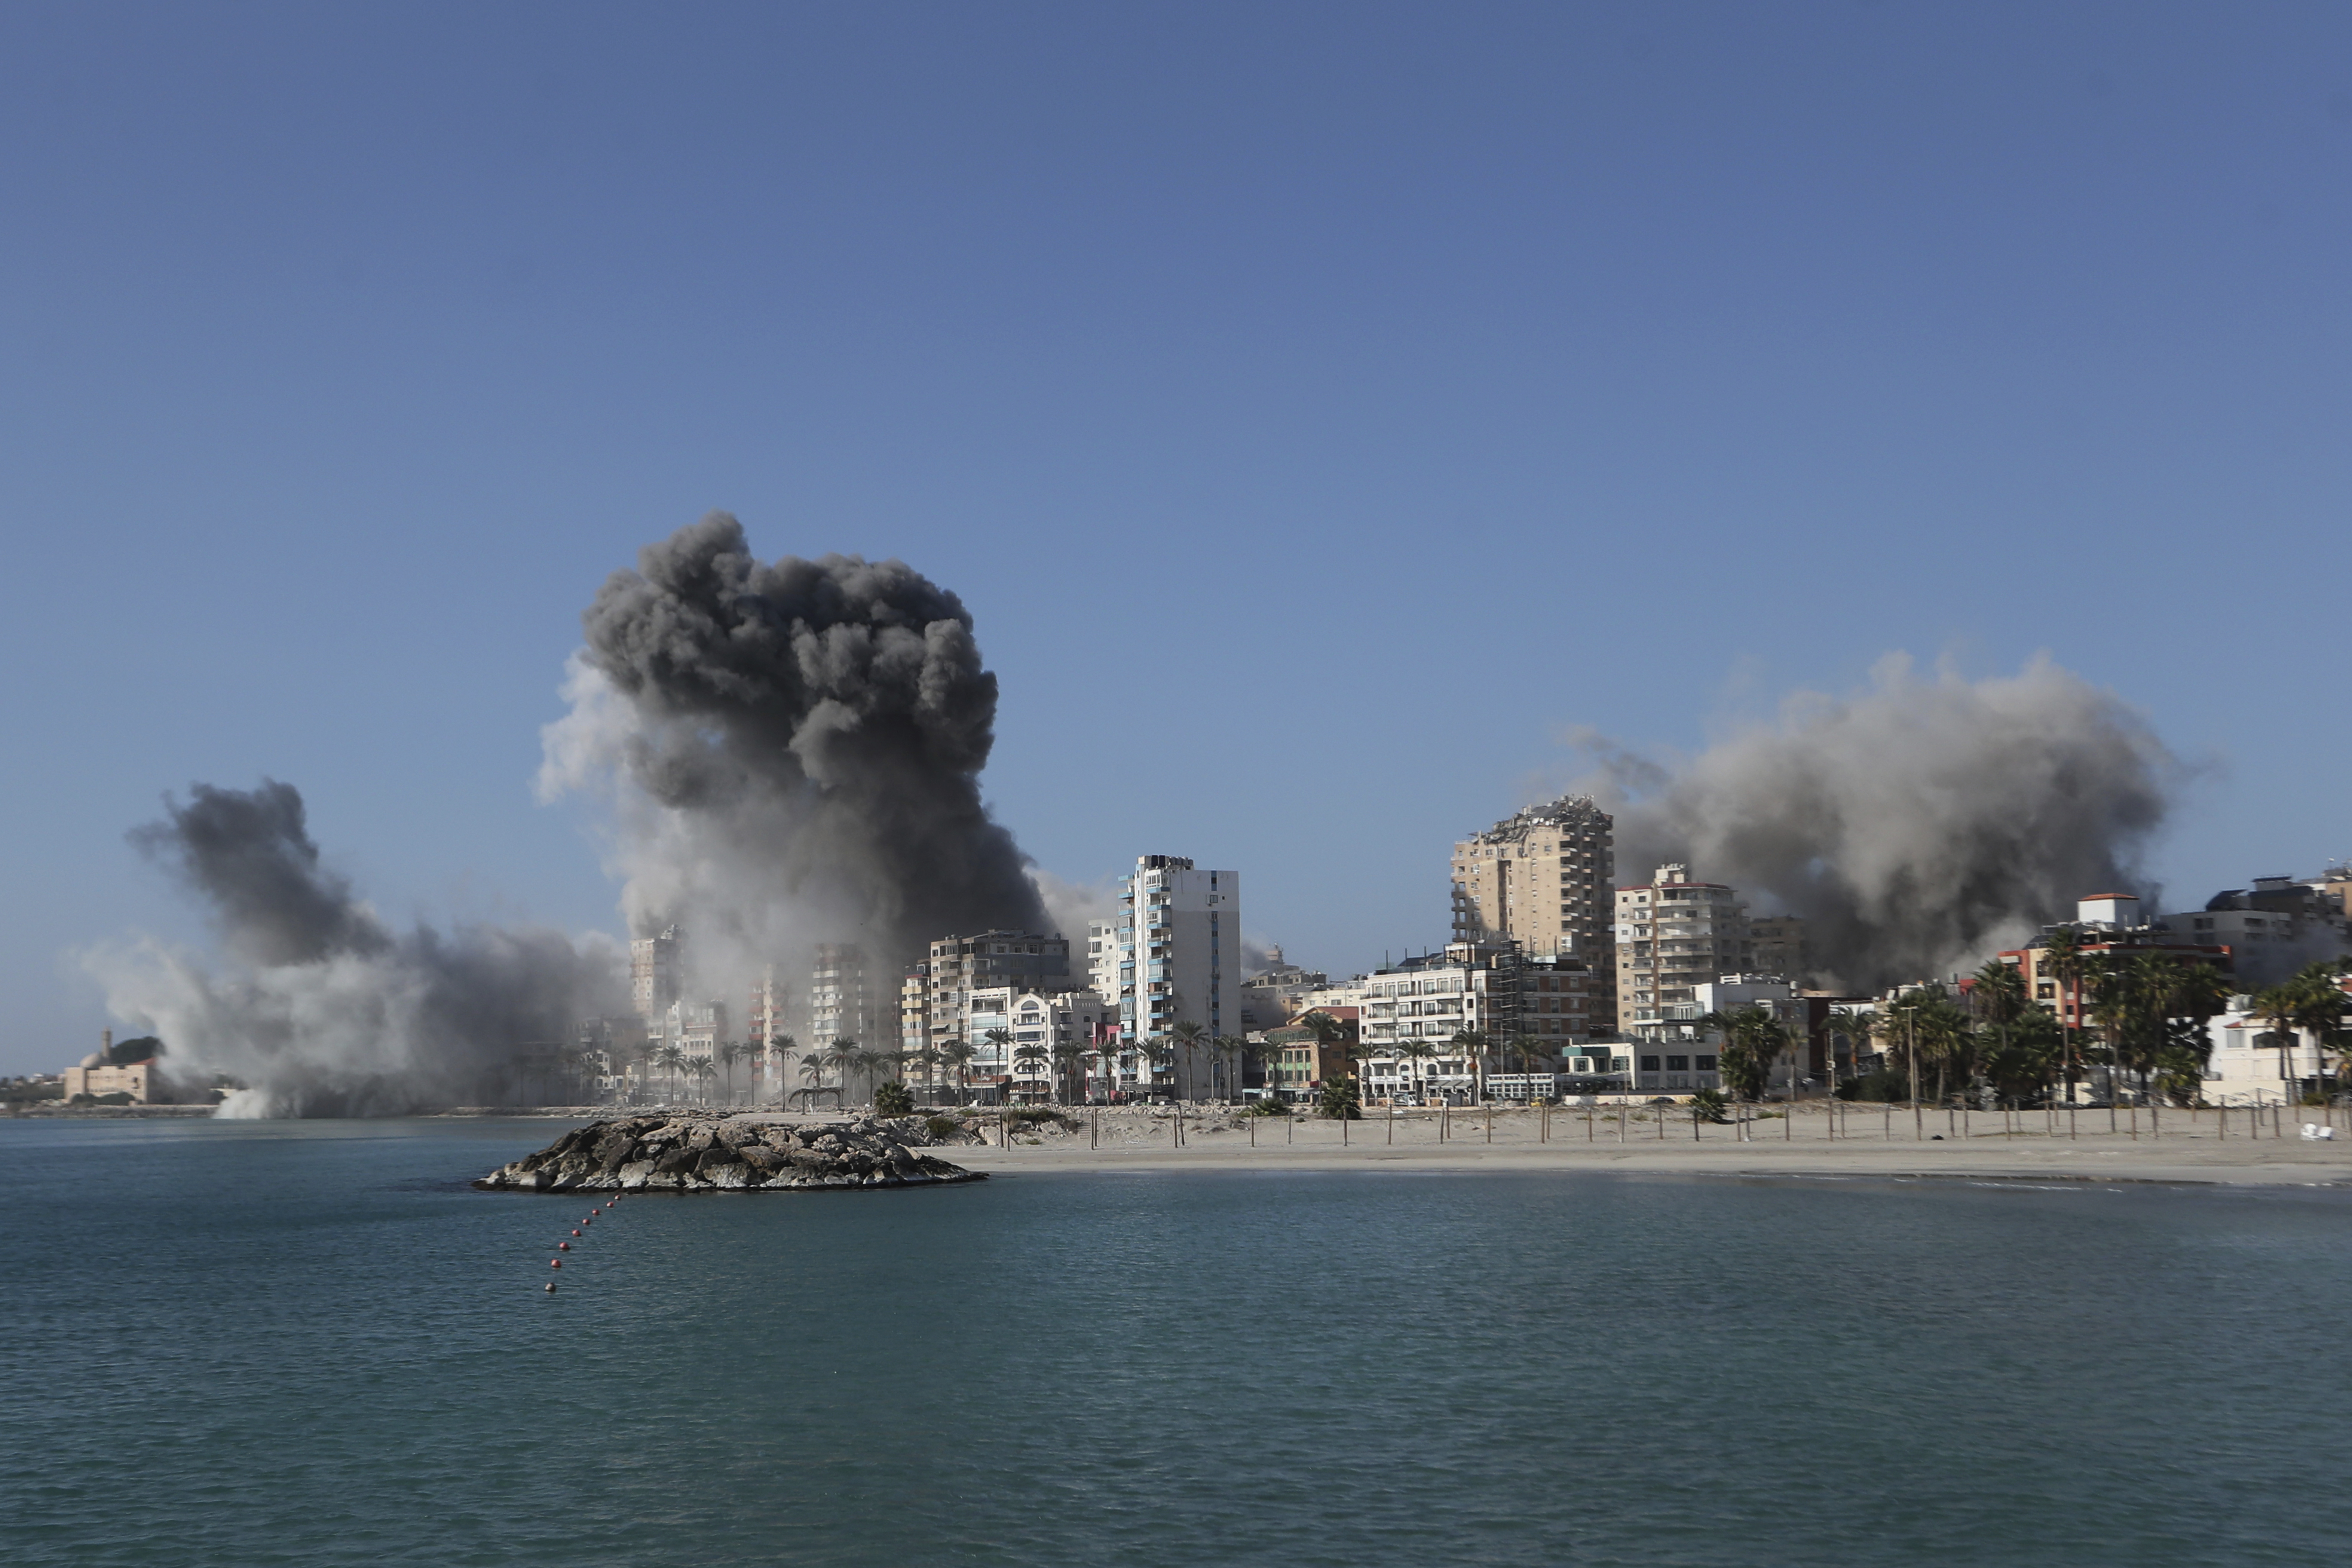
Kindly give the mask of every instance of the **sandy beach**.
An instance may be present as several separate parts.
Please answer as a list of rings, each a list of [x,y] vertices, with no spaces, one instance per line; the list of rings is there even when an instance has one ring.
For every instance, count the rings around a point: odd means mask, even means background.
[[[1450,1114],[1443,1142],[1436,1112],[1414,1111],[1390,1121],[1378,1111],[1347,1127],[1324,1120],[1257,1119],[1186,1112],[1180,1143],[1167,1111],[1071,1110],[1076,1130],[1013,1128],[1009,1145],[960,1146],[940,1151],[960,1164],[990,1173],[1231,1169],[1520,1171],[1554,1169],[1738,1176],[1921,1177],[2271,1185],[2352,1185],[2352,1129],[2339,1127],[2332,1142],[2303,1139],[2299,1125],[2324,1118],[2321,1110],[2287,1111],[2281,1129],[2266,1115],[2257,1137],[2244,1110],[2231,1111],[2226,1131],[2216,1112],[2167,1111],[2155,1130],[2143,1110],[2135,1137],[2126,1119],[2110,1133],[2106,1110],[2077,1110],[2071,1138],[2063,1111],[2053,1121],[2043,1113],[1988,1114],[1927,1113],[1918,1135],[1906,1108],[1845,1107],[1834,1120],[1820,1106],[1804,1106],[1790,1118],[1694,1130],[1688,1114],[1637,1109],[1621,1136],[1613,1108],[1601,1108],[1589,1124],[1582,1108],[1539,1112],[1499,1110],[1466,1110]]]

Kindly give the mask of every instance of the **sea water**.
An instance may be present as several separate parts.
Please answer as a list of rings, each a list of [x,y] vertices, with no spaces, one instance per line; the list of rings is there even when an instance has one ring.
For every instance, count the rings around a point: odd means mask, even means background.
[[[557,1253],[595,1199],[475,1193],[466,1181],[552,1138],[548,1121],[250,1122],[0,1122],[0,1559],[11,1564],[909,1564],[2216,1563],[2342,1561],[2352,1533],[2340,1471],[2352,1435],[2344,1338],[2352,1288],[2352,1205],[2337,1192],[1377,1172],[1017,1174],[934,1191],[628,1197]]]

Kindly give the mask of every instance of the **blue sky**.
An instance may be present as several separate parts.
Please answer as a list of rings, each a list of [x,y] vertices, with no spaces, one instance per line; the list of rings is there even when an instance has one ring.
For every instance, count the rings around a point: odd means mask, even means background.
[[[1082,881],[1157,851],[1243,870],[1250,928],[1338,970],[1443,936],[1449,843],[1578,768],[1561,736],[1585,724],[1643,747],[1694,749],[1800,688],[1849,690],[1890,650],[1990,676],[2043,651],[2138,706],[2201,773],[2154,868],[2182,898],[2349,855],[2339,593],[2346,577],[2352,12],[2327,7],[1889,4],[1807,5],[40,6],[0,16],[0,505],[10,612],[1,623],[0,1073],[57,1067],[107,1019],[73,952],[133,928],[194,941],[193,917],[122,837],[189,781],[297,783],[321,842],[389,915],[617,924],[579,811],[535,805],[530,784],[581,607],[639,543],[723,506],[765,553],[899,555],[964,596],[1004,692],[991,799],[1044,867]]]

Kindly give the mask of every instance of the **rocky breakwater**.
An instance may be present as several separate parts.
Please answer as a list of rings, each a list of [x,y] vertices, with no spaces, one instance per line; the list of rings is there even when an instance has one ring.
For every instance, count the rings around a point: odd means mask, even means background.
[[[707,1114],[682,1114],[601,1121],[570,1131],[545,1149],[512,1163],[473,1184],[479,1189],[520,1191],[635,1190],[706,1191],[845,1189],[926,1185],[982,1180],[984,1175],[917,1151],[932,1141],[919,1120],[865,1120],[825,1125],[784,1125]]]

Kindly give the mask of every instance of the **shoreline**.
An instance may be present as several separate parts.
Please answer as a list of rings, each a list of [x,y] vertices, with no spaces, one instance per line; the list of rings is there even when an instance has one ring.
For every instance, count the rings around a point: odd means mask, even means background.
[[[956,1163],[984,1172],[1372,1171],[1470,1173],[1549,1171],[1792,1178],[1810,1177],[2197,1185],[2352,1188],[2352,1139],[2305,1140],[2293,1119],[2253,1138],[2243,1112],[2233,1112],[2225,1137],[2217,1113],[2172,1112],[2161,1131],[2092,1128],[2093,1116],[2077,1112],[2075,1135],[2050,1135],[2040,1111],[2004,1122],[1999,1112],[1974,1114],[1942,1136],[1931,1122],[1916,1138],[1900,1118],[1843,1110],[1835,1137],[1827,1112],[1817,1103],[1747,1126],[1703,1124],[1695,1139],[1688,1116],[1668,1110],[1664,1125],[1641,1107],[1620,1143],[1612,1111],[1597,1111],[1589,1130],[1582,1107],[1554,1110],[1549,1125],[1533,1110],[1496,1110],[1490,1139],[1484,1108],[1451,1115],[1451,1135],[1440,1142],[1435,1117],[1424,1111],[1391,1121],[1377,1115],[1349,1124],[1344,1144],[1337,1121],[1258,1119],[1255,1148],[1244,1118],[1189,1115],[1179,1144],[1166,1113],[1069,1111],[1077,1130],[1012,1134],[1010,1143],[955,1146]]]
[[[946,1139],[930,1148],[955,1163],[980,1173],[1345,1171],[1469,1173],[1549,1171],[1769,1178],[1853,1178],[2352,1189],[2352,1126],[2336,1126],[2334,1140],[2303,1139],[2302,1122],[2327,1125],[2330,1112],[2315,1108],[2263,1118],[2256,1137],[2244,1110],[2166,1112],[2158,1132],[2142,1116],[2136,1138],[2126,1119],[2109,1133],[2105,1111],[2077,1111],[2071,1138],[2063,1116],[1935,1113],[1915,1123],[1906,1108],[1841,1106],[1836,1127],[1819,1100],[1746,1124],[1693,1126],[1686,1110],[1635,1105],[1621,1142],[1614,1106],[1555,1108],[1548,1120],[1532,1110],[1496,1108],[1471,1108],[1448,1113],[1414,1110],[1391,1118],[1379,1112],[1343,1125],[1318,1118],[1244,1117],[1224,1107],[1189,1108],[1159,1107],[1044,1108],[1006,1129],[996,1108],[922,1108],[918,1116],[956,1115],[985,1140]],[[841,1123],[871,1115],[865,1107],[804,1112],[750,1107],[454,1107],[419,1119],[585,1123],[642,1116],[693,1113],[777,1123]],[[22,1120],[147,1121],[208,1115],[210,1107],[57,1108]]]

